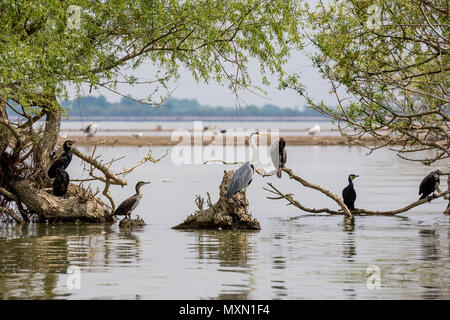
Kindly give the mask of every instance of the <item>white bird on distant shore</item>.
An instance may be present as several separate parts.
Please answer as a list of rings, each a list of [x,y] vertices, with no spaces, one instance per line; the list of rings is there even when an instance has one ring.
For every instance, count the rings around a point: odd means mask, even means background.
[[[143,136],[143,133],[141,132],[131,135],[136,138],[139,138]]]
[[[89,125],[82,131],[87,134],[88,137],[94,137],[99,127],[96,123],[89,123]]]
[[[307,129],[307,134],[313,136],[318,135],[316,134],[320,133],[320,126],[318,125],[316,125],[314,126],[308,130]]]

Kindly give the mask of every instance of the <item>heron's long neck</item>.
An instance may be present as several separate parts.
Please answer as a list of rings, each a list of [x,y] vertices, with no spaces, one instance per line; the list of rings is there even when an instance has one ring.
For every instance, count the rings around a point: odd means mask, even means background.
[[[352,178],[351,180],[349,177],[348,182],[349,180],[349,185],[352,186],[353,186]]]
[[[258,151],[256,141],[256,135],[252,135],[250,138],[250,142],[249,143],[252,150],[252,162],[256,168],[257,167],[258,167],[259,162]]]
[[[142,195],[141,190],[140,191],[141,186],[136,186],[136,195],[140,195],[141,196]]]

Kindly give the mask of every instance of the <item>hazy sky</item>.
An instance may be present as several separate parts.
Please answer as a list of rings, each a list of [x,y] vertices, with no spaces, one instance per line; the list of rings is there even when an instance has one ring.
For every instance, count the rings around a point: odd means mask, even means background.
[[[181,77],[175,82],[171,83],[170,88],[175,89],[172,94],[173,97],[182,98],[197,99],[201,104],[229,106],[235,106],[235,97],[233,93],[229,88],[220,86],[215,83],[206,84],[202,82],[197,83],[186,69],[180,69]],[[265,97],[260,96],[248,91],[239,92],[242,99],[241,105],[255,104],[260,106],[269,103],[284,107],[303,107],[305,100],[292,90],[277,90],[278,82],[276,76],[269,77],[271,84],[269,87],[261,85],[259,74],[259,67],[257,61],[251,61],[249,68],[249,72],[255,85],[262,86],[267,93]],[[318,101],[322,99],[327,103],[335,103],[335,98],[328,93],[330,88],[327,81],[321,78],[317,71],[313,68],[310,60],[304,53],[298,52],[293,52],[290,59],[284,69],[289,73],[301,73],[303,82],[311,96]],[[148,87],[142,86],[134,87],[122,85],[118,90],[123,94],[131,96],[140,99],[146,98],[151,92]],[[139,78],[150,79],[155,73],[156,69],[151,63],[144,64],[137,70],[133,74]],[[102,94],[111,102],[119,101],[122,97],[104,89],[99,90],[92,90],[91,94],[96,95]],[[71,96],[75,97],[74,90],[69,90]],[[89,90],[86,87],[83,94],[88,95]]]

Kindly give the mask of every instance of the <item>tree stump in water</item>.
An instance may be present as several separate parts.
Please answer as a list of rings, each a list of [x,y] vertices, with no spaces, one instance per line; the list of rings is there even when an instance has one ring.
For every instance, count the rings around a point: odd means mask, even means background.
[[[225,171],[220,187],[220,195],[218,201],[214,204],[212,204],[208,194],[208,198],[207,203],[209,208],[203,210],[204,199],[197,195],[196,203],[199,208],[195,213],[187,217],[187,219],[182,223],[172,228],[175,229],[215,229],[252,230],[260,230],[261,228],[259,223],[248,211],[248,202],[245,195],[245,191],[240,192],[228,199],[226,197],[227,189],[230,183],[234,173],[234,171]]]
[[[137,218],[133,220],[134,219],[123,218],[119,223],[119,227],[122,228],[126,229],[130,229],[134,227],[138,227],[145,226],[145,223],[143,219],[138,215],[137,214]]]

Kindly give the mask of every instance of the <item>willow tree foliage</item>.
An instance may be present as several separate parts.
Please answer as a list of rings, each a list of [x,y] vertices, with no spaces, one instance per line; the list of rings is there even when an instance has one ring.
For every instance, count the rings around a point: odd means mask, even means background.
[[[429,164],[437,161],[448,160],[450,156],[450,106],[449,87],[450,81],[449,0],[397,0],[393,1],[371,0],[345,1],[333,0],[324,2],[320,0],[315,7],[307,8],[305,36],[314,45],[312,60],[324,78],[329,80],[332,90],[338,102],[337,106],[330,107],[319,101],[315,101],[310,97],[302,84],[302,78],[296,75],[289,78],[285,85],[295,89],[306,98],[313,107],[337,122],[342,133],[357,142],[361,137],[371,137],[376,141],[376,145],[369,148],[374,149],[386,147],[395,150],[400,157]]]
[[[198,81],[216,81],[235,90],[251,87],[251,79],[245,66],[251,58],[260,62],[261,74],[276,73],[283,77],[283,65],[288,57],[290,48],[299,44],[298,22],[299,10],[297,0],[220,0],[216,1],[202,0],[168,1],[158,0],[63,1],[57,0],[27,1],[4,0],[0,2],[0,180],[0,212],[27,222],[31,216],[52,220],[64,219],[69,220],[80,219],[101,221],[105,214],[97,206],[77,205],[70,211],[65,199],[57,199],[44,190],[49,184],[46,172],[52,160],[51,155],[57,140],[63,111],[58,101],[67,96],[67,85],[74,85],[79,88],[85,83],[91,88],[103,87],[116,92],[119,82],[134,85],[147,85],[148,97],[144,102],[151,104],[161,102],[158,90],[164,89],[168,81],[178,77],[180,67],[187,68]],[[143,79],[136,78],[134,71],[144,63],[152,63],[159,71]],[[92,196],[78,189],[77,203],[92,203]],[[13,110],[15,117],[8,118],[7,108]],[[122,180],[112,179],[107,171],[105,177],[120,184]],[[43,126],[33,126],[39,119]]]

